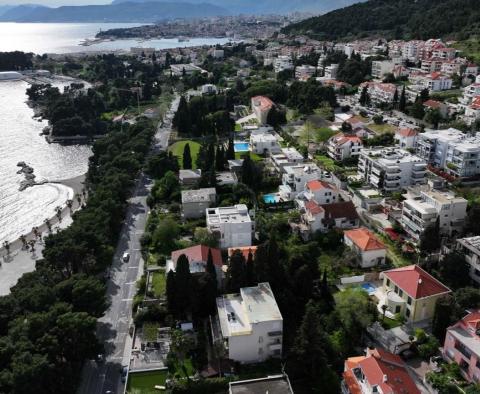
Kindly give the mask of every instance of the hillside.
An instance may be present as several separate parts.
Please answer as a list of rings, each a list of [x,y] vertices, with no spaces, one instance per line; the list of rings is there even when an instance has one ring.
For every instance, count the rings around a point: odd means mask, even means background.
[[[294,12],[301,12],[324,13],[338,8],[347,6],[362,0],[293,0],[289,1],[269,0],[208,0],[208,3],[226,8],[233,14],[284,14]],[[117,4],[127,2],[143,2],[152,0],[113,0],[113,4]],[[189,0],[189,2],[197,4],[205,0]],[[165,0],[156,0],[160,2]]]
[[[206,3],[196,4],[178,2],[144,2],[142,3],[125,3],[110,5],[66,6],[55,8],[38,7],[19,10],[22,6],[11,9],[0,16],[0,21],[23,22],[133,22],[139,22],[144,23],[177,18],[189,18],[222,15],[226,15],[230,12],[221,7]]]
[[[372,0],[357,4],[316,17],[310,18],[287,27],[282,31],[286,33],[297,34],[306,34],[319,39],[336,40],[381,35],[391,38],[424,39],[435,37],[448,37],[463,39],[480,32],[480,7],[479,0]]]

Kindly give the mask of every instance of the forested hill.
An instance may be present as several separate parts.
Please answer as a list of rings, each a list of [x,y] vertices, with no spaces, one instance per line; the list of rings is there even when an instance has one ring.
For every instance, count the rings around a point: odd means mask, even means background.
[[[293,34],[307,34],[314,38],[334,40],[382,35],[387,38],[424,39],[435,37],[450,37],[463,40],[472,34],[480,33],[480,0],[371,0],[364,3],[360,3],[325,14],[321,16],[310,18],[295,24],[286,27],[283,32]]]

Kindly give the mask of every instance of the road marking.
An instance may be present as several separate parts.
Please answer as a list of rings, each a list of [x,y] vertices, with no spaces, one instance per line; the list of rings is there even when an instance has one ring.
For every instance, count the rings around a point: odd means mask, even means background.
[[[129,285],[136,284],[136,281],[131,281],[133,282],[126,282],[125,285]]]
[[[133,298],[127,298],[125,299],[120,300],[123,302],[133,301]]]

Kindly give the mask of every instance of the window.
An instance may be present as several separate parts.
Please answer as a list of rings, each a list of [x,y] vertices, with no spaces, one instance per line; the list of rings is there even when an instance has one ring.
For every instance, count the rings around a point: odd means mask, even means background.
[[[410,305],[412,304],[412,299],[413,298],[409,297],[407,299],[407,304]]]
[[[386,284],[388,286],[390,286],[390,281],[391,280],[387,279]]]
[[[394,292],[398,294],[399,289],[398,286],[395,285],[394,290]]]
[[[395,313],[400,313],[401,309],[401,306],[396,306],[395,309]]]
[[[261,355],[263,354],[263,348],[259,348],[258,350],[258,354]]]
[[[258,340],[259,343],[263,343],[263,338],[261,335]]]
[[[410,311],[407,307],[406,312],[405,314],[408,319],[410,316]]]
[[[401,289],[399,289],[399,296],[402,297],[403,295],[403,290]]]

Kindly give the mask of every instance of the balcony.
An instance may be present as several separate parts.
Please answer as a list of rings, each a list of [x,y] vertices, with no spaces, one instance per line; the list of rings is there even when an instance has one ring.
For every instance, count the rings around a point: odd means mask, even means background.
[[[275,343],[273,344],[269,344],[268,347],[269,351],[274,352],[276,350],[280,350],[281,352],[282,348],[282,344],[280,343]]]

